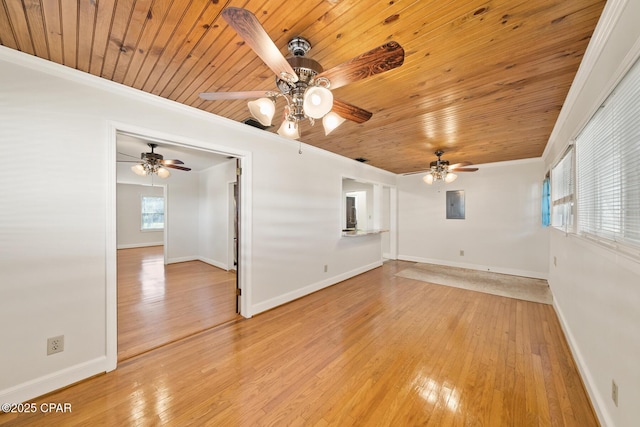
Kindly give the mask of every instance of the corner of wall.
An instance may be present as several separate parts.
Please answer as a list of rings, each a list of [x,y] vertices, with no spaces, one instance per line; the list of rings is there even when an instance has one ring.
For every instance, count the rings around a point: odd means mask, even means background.
[[[258,304],[252,305],[251,310],[252,315],[258,314],[284,304],[300,298],[343,281],[376,268],[382,266],[382,261],[378,261],[355,269],[333,277],[317,282],[296,290],[276,297]]]

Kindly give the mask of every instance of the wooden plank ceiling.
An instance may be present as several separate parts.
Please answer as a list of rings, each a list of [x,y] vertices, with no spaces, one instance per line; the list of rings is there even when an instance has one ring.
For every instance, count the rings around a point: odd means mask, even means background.
[[[541,156],[604,5],[605,0],[395,0],[385,1],[317,0],[313,1],[259,0],[220,1],[214,0],[0,0],[0,41],[3,45],[238,121],[251,117],[244,100],[204,101],[198,97],[199,92],[262,90],[276,90],[274,74],[221,17],[221,11],[230,5],[252,10],[283,55],[288,55],[287,42],[295,36],[303,36],[313,44],[308,55],[328,69],[388,41],[395,40],[405,49],[405,63],[397,69],[334,90],[334,97],[372,112],[374,117],[362,124],[347,121],[327,137],[319,123],[312,127],[307,120],[301,126],[303,142],[352,158],[365,157],[370,164],[398,174],[427,169],[436,149],[445,150],[444,158],[454,163],[467,160],[476,164]],[[278,100],[277,113],[279,117],[284,101]],[[268,132],[278,130],[279,118]]]

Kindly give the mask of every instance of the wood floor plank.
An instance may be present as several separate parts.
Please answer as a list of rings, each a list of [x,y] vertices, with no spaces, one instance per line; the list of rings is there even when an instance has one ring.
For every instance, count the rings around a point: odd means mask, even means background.
[[[251,318],[210,329],[121,362],[116,370],[43,397],[34,402],[69,402],[73,409],[72,414],[0,414],[0,424],[21,426],[70,425],[209,425],[260,426],[266,425],[335,426],[355,425],[506,426],[597,426],[598,424],[552,306],[522,301],[393,276],[409,264],[392,260],[381,267]]]
[[[141,247],[118,250],[118,359],[122,360],[223,323],[239,318],[235,311],[236,273],[223,270],[200,261],[193,261],[164,265],[163,246]]]

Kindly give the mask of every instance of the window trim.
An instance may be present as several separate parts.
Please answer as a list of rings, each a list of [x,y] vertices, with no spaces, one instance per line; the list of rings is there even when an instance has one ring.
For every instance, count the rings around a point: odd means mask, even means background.
[[[550,204],[551,214],[550,223],[551,227],[562,231],[566,234],[572,233],[576,234],[576,184],[575,177],[576,179],[575,169],[576,169],[574,144],[572,142],[565,150],[558,160],[554,164],[550,172]],[[569,181],[565,184],[569,187],[570,193],[556,199],[554,197],[554,187],[557,188],[557,184],[554,181],[554,176],[557,169],[565,160],[569,156],[571,156],[570,161],[568,164],[569,170]],[[561,224],[555,223],[557,211],[560,206],[565,206],[569,203],[569,212],[568,221],[563,215]]]

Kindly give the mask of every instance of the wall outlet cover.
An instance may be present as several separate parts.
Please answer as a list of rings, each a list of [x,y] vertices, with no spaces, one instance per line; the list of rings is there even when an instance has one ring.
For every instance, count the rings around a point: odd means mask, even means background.
[[[50,355],[64,351],[64,335],[48,338],[47,343],[47,355]]]

